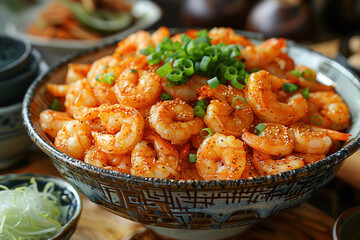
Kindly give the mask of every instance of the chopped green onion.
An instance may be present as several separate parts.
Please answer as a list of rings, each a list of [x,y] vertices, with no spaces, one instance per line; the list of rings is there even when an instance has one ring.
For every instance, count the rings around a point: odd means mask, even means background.
[[[183,72],[178,68],[173,68],[173,70],[172,68],[168,74],[167,73],[167,77],[170,81],[174,82],[178,82],[182,80],[183,80]]]
[[[100,80],[101,74],[98,74],[95,79],[96,81],[101,82],[101,78]]]
[[[321,125],[322,121],[322,120],[319,116],[313,115],[315,116],[311,116],[310,119],[311,122],[316,125]]]
[[[237,89],[241,89],[244,88],[244,85],[240,84],[236,78],[235,78],[230,81],[230,82],[233,87]]]
[[[137,73],[139,72],[135,69],[134,69],[129,70],[133,73]]]
[[[260,123],[255,127],[254,132],[255,134],[259,136],[260,135],[262,131],[266,129],[266,125],[262,123]]]
[[[194,153],[189,153],[189,163],[196,163],[196,154]]]
[[[235,97],[232,101],[231,105],[235,110],[239,110],[244,108],[246,105],[246,100],[244,98],[240,97]],[[241,99],[243,101],[243,105],[240,107],[238,107],[234,106],[236,101],[239,99]]]
[[[202,99],[202,100],[196,102],[195,105],[196,106],[201,106],[205,111],[207,108],[207,107],[209,104],[206,99]]]
[[[159,64],[158,63],[160,62],[161,58],[160,54],[155,52],[147,56],[147,60],[149,65]]]
[[[193,110],[194,110],[194,112],[195,116],[201,118],[205,116],[206,114],[205,110],[200,106],[195,106]]]
[[[148,48],[140,50],[140,53],[146,55],[150,55],[150,54],[155,52],[155,49],[153,45],[150,45]]]
[[[284,83],[282,86],[282,88],[285,92],[292,93],[296,92],[298,90],[298,86],[294,84],[290,83]]]
[[[204,138],[206,138],[211,137],[214,133],[214,131],[210,128],[203,128],[200,132],[200,136]]]
[[[113,83],[115,80],[114,73],[104,73],[106,74],[102,74],[102,82],[109,84],[113,84]]]
[[[184,59],[182,62],[182,64],[183,70],[186,75],[191,76],[193,73],[194,75],[195,69],[194,71],[194,66],[193,62],[189,59]]]
[[[224,76],[225,79],[230,81],[234,79],[236,79],[238,72],[238,71],[235,67],[231,66],[227,67],[225,71]]]
[[[166,100],[173,100],[173,98],[170,94],[164,93],[163,92],[160,96],[160,99],[165,101]]]
[[[309,97],[309,88],[304,88],[306,89],[303,89],[301,93],[305,99],[308,99]]]
[[[301,76],[301,74],[299,70],[293,70],[292,69],[291,74],[296,76],[299,77]]]
[[[50,109],[57,111],[61,111],[62,107],[62,106],[61,102],[57,99],[55,98],[50,105]]]
[[[110,67],[107,66],[104,66],[103,68],[104,70]]]
[[[167,76],[167,75],[172,69],[172,67],[170,63],[168,63],[161,66],[161,67],[156,70],[157,74],[161,77],[163,77]]]
[[[200,70],[203,71],[208,71],[210,65],[211,59],[209,56],[203,56],[203,57],[200,63]]]
[[[168,87],[172,87],[175,86],[175,82],[173,82],[168,79],[166,79],[166,83],[164,84]]]
[[[212,78],[207,81],[210,88],[211,89],[215,89],[215,88],[220,86],[220,82],[217,77],[213,77],[215,78]]]
[[[308,70],[304,70],[301,74],[301,78],[302,76],[305,80],[310,81],[311,81],[315,80],[313,78],[313,74],[312,72]],[[309,77],[305,75],[305,74],[309,75]]]

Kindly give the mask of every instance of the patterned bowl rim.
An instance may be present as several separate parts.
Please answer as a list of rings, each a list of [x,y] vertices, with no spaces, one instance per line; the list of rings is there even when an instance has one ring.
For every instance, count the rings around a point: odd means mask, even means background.
[[[0,181],[4,180],[8,180],[10,181],[15,178],[16,179],[26,179],[30,180],[32,176],[36,178],[34,179],[41,179],[44,181],[52,181],[57,185],[65,188],[71,192],[74,196],[74,198],[77,203],[77,207],[72,216],[49,240],[56,239],[65,231],[71,226],[77,222],[82,210],[82,201],[80,196],[76,189],[68,182],[62,178],[50,175],[49,175],[33,173],[15,174],[11,173],[9,174],[1,175],[0,177]]]
[[[338,164],[355,152],[360,148],[360,134],[359,134],[338,151],[317,162],[305,166],[297,169],[279,173],[272,175],[262,175],[258,177],[250,177],[246,179],[226,180],[179,180],[154,178],[131,175],[112,170],[102,169],[71,157],[55,148],[52,143],[41,137],[37,132],[31,117],[30,108],[31,103],[34,97],[34,93],[38,86],[47,79],[48,75],[59,68],[68,63],[75,58],[101,50],[102,48],[109,47],[117,43],[123,38],[119,38],[111,42],[103,44],[99,44],[93,47],[70,54],[48,69],[48,70],[37,77],[29,88],[24,98],[22,110],[22,116],[24,125],[30,137],[35,144],[44,151],[62,161],[81,169],[97,174],[101,174],[104,176],[120,179],[127,182],[132,181],[140,183],[159,184],[163,184],[169,186],[173,185],[179,187],[191,186],[195,188],[201,187],[206,185],[213,186],[235,186],[256,185],[260,184],[265,185],[280,181],[285,181],[289,179],[305,173],[309,173],[326,167],[331,164]],[[360,89],[360,81],[353,72],[335,61],[315,51],[304,45],[296,43],[291,40],[287,40],[288,47],[296,47],[316,55],[329,62],[345,75]],[[261,34],[238,30],[235,31],[252,40],[264,41],[263,35]],[[170,28],[171,33],[177,33],[186,31],[186,28]]]

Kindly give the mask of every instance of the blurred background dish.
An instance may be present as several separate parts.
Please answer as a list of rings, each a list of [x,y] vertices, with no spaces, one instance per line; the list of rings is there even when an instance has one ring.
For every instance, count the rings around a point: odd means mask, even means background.
[[[100,42],[109,42],[116,38],[124,37],[138,30],[147,28],[159,20],[162,15],[162,11],[158,5],[152,1],[140,0],[135,1],[132,8],[131,13],[135,20],[127,27],[119,31],[99,38],[87,39],[80,40],[74,39],[65,39],[44,37],[31,34],[28,33],[28,25],[37,21],[39,13],[44,10],[49,2],[44,0],[39,0],[37,4],[33,6],[24,9],[19,12],[11,12],[8,8],[7,13],[8,14],[5,25],[4,30],[6,33],[28,39],[34,47],[38,49],[47,63],[51,65],[63,57],[78,50],[90,47]],[[83,21],[89,22],[89,19],[92,19],[96,22],[102,21],[95,21],[94,18],[84,14],[83,10],[80,14],[84,17]],[[94,26],[101,26],[104,24],[96,24]]]
[[[0,82],[22,71],[27,67],[30,60],[31,54],[31,46],[29,41],[23,39],[19,39],[5,35],[0,35]]]
[[[337,219],[334,225],[333,230],[333,239],[336,240],[356,240],[360,239],[360,205],[357,206],[349,209],[342,213]]]
[[[355,31],[341,39],[338,54],[336,58],[340,63],[346,66],[356,73],[359,77],[360,75],[360,31]]]

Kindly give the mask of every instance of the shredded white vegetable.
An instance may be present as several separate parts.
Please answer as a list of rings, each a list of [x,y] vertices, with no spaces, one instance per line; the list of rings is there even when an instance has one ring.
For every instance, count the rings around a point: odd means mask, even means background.
[[[32,178],[29,185],[16,188],[17,189],[9,189],[5,186],[0,185],[0,239],[19,240],[43,240],[48,239],[54,235],[61,227],[60,221],[60,210],[58,206],[59,199],[54,194],[54,182],[48,182],[44,187],[43,191],[39,192],[35,178]]]

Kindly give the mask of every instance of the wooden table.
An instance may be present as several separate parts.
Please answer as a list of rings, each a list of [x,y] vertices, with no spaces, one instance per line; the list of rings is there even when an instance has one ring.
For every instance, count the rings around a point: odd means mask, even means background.
[[[334,219],[328,216],[324,213],[308,204],[304,203],[299,207],[289,212],[279,216],[271,218],[261,223],[254,224],[251,228],[241,235],[232,239],[268,239],[272,240],[299,239],[317,239],[321,240],[332,239],[331,235]],[[78,227],[71,240],[118,240],[122,239],[153,240],[158,239],[153,233],[149,231],[143,226],[115,215],[89,201],[86,197],[82,196],[83,202],[83,208]],[[39,173],[43,174],[60,175],[51,163],[50,159],[36,147],[34,145],[28,149],[27,161],[23,165],[5,172],[0,172],[0,174],[13,173]],[[338,174],[339,177],[359,188],[360,188],[360,178],[354,173],[354,166],[360,167],[360,152],[358,152],[346,160]],[[330,57],[336,56],[338,43],[338,39],[328,42],[310,46],[314,49]],[[349,176],[355,176],[350,179]]]

